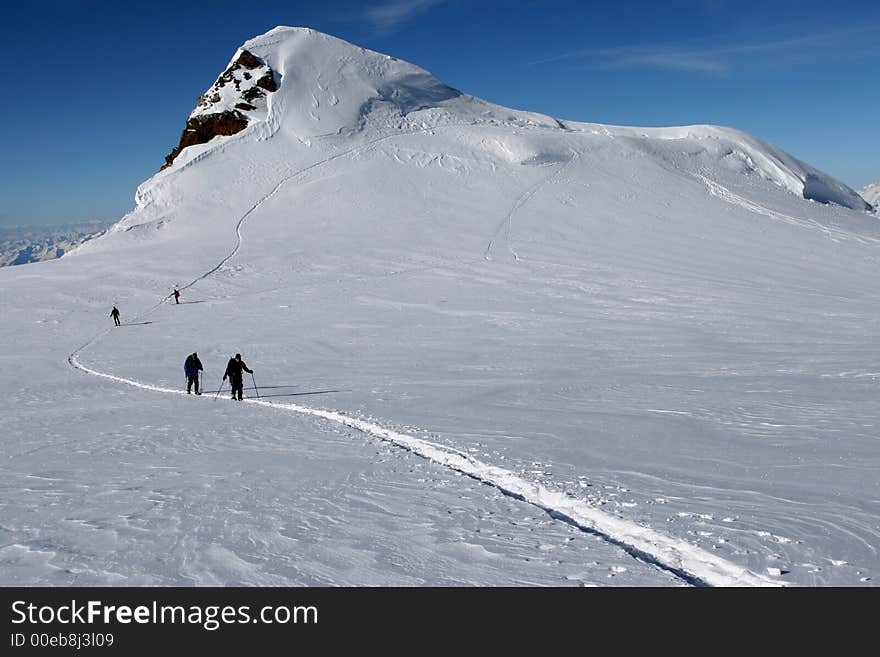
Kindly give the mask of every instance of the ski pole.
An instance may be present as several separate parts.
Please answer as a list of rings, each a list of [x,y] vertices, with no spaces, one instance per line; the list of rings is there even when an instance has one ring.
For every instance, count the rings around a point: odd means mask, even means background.
[[[221,383],[216,394],[215,395],[214,400],[216,400],[222,390],[225,383],[225,379],[221,380]]]
[[[257,398],[259,399],[260,398],[260,394],[256,384],[253,372],[251,372],[252,378],[252,382],[253,380],[255,390],[257,394]]]

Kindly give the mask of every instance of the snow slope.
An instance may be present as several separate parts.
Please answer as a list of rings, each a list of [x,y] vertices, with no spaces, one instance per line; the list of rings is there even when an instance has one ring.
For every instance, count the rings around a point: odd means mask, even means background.
[[[418,67],[303,28],[277,28],[243,45],[280,75],[280,86],[242,132],[188,148],[137,191],[137,208],[109,232],[58,261],[0,271],[6,316],[0,334],[16,351],[2,356],[10,368],[26,358],[28,377],[2,382],[11,427],[4,436],[0,580],[6,584],[223,584],[872,585],[878,575],[878,368],[871,365],[880,325],[877,219],[851,189],[752,136],[719,127],[644,129],[569,122],[492,105],[452,89]],[[197,349],[215,392],[228,356],[239,350],[255,372],[245,403],[181,396],[183,358]],[[126,325],[113,329],[107,314],[116,303]],[[184,291],[180,306],[166,299],[173,285]]]

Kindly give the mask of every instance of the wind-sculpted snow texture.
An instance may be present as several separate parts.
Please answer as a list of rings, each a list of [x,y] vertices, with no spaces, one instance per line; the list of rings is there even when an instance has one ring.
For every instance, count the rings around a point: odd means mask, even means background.
[[[646,130],[576,123],[495,106],[449,88],[420,68],[306,29],[278,28],[242,46],[279,75],[280,88],[266,98],[265,115],[234,135],[191,146],[137,191],[137,208],[108,233],[58,261],[0,271],[7,371],[27,374],[5,377],[0,542],[0,584],[392,585],[873,585],[878,575],[880,368],[871,365],[880,325],[877,219],[852,190],[765,143],[737,131],[708,126]],[[227,358],[238,351],[255,371],[244,405],[215,397]],[[186,397],[181,363],[194,350],[200,354],[210,395]],[[116,304],[124,325],[115,329],[107,313]],[[173,286],[183,291],[180,306],[166,301]]]

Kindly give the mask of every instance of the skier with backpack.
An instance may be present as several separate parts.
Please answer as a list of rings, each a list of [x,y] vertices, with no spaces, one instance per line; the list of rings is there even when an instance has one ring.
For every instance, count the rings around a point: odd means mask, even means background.
[[[235,356],[229,360],[226,370],[223,377],[223,381],[229,378],[232,391],[232,399],[236,399],[240,402],[243,398],[243,371],[253,374],[253,370],[249,369],[242,359],[240,354],[235,354]]]
[[[199,372],[203,370],[203,367],[195,351],[186,358],[184,365],[184,369],[187,380],[187,394],[191,394],[191,389],[194,385],[196,396],[201,394],[199,387]]]

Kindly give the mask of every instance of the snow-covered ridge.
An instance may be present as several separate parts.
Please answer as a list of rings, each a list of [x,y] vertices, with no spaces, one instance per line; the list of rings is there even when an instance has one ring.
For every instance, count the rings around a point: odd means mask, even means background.
[[[692,153],[694,144],[722,162],[724,167],[743,174],[756,174],[806,199],[824,203],[831,203],[858,210],[869,210],[862,197],[847,186],[828,175],[801,161],[782,150],[749,134],[732,128],[709,125],[696,125],[679,127],[655,128],[607,127],[609,134],[643,140],[648,139],[644,147],[650,149],[652,140],[681,142],[681,153]],[[656,153],[662,157],[664,153]]]
[[[368,50],[308,28],[279,26],[243,44],[212,88],[202,96],[191,115],[180,146],[166,158],[169,165],[184,147],[237,133],[254,124],[266,125],[256,138],[260,139],[281,131],[301,142],[318,137],[359,132],[370,122],[388,129],[402,128],[410,115],[418,115],[424,126],[457,123],[536,126],[576,133],[585,131],[629,140],[652,155],[669,160],[669,143],[680,146],[672,150],[689,156],[701,151],[737,173],[758,175],[805,199],[862,210],[870,208],[854,190],[774,146],[736,129],[707,125],[661,128],[640,128],[561,121],[548,116],[501,107],[453,89],[422,68],[381,53]],[[197,125],[210,117],[220,118],[218,129],[196,130]],[[274,82],[279,82],[279,90],[268,104],[265,91],[272,91]],[[186,138],[205,133],[183,145]]]

